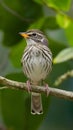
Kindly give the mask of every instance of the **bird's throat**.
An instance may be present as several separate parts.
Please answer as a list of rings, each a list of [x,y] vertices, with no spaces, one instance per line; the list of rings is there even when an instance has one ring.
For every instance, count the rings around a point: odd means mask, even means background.
[[[30,39],[26,39],[27,45],[33,45],[37,44],[34,40]]]

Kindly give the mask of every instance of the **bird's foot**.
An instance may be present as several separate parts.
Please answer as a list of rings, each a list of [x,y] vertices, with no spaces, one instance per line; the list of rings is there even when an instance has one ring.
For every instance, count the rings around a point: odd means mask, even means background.
[[[27,84],[28,93],[32,92],[31,91],[31,82],[28,80],[27,79],[26,86]]]
[[[45,84],[45,91],[47,95],[48,98],[50,92],[48,84]]]

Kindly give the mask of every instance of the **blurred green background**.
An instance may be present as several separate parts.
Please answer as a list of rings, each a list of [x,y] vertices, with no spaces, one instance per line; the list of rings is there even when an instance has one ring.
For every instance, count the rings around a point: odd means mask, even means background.
[[[50,75],[46,80],[49,84],[49,85],[53,87],[57,87],[61,89],[69,90],[73,91],[73,78],[71,77],[68,78],[63,82],[60,85],[56,86],[54,84],[58,77],[69,71],[73,70],[73,15],[73,0],[11,0],[13,1],[7,0],[0,0],[0,76],[3,76],[13,80],[24,82],[26,82],[27,78],[24,75],[22,71],[20,60],[23,53],[23,51],[26,45],[25,41],[18,33],[22,31],[26,31],[28,29],[36,28],[41,30],[45,33],[47,37],[49,42],[49,46],[53,54],[53,59],[54,59],[52,71]],[[42,95],[44,114],[39,116],[38,115],[34,116],[30,114],[30,96],[31,95],[26,92],[19,90],[1,89],[0,92],[0,130],[54,130],[73,130],[73,102],[71,101],[62,99],[57,97],[50,96],[47,98],[43,93]]]

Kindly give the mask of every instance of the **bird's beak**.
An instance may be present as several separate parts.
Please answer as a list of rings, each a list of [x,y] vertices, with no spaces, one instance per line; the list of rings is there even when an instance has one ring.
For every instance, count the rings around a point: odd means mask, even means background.
[[[20,35],[25,38],[28,38],[30,36],[28,34],[23,32],[19,32]]]

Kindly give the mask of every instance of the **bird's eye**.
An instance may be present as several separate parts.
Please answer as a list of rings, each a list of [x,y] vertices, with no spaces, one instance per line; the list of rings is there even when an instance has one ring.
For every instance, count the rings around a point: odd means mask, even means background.
[[[32,36],[36,36],[36,33],[33,33]]]

